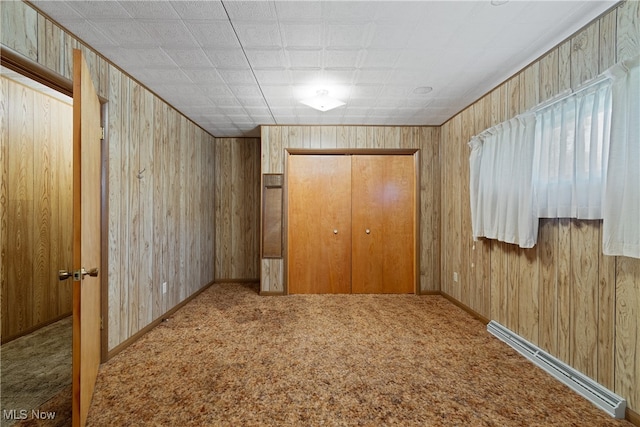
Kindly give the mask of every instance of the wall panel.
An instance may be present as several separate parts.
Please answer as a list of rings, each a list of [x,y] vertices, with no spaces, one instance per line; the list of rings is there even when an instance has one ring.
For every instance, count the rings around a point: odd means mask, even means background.
[[[215,280],[258,280],[260,273],[259,243],[260,225],[260,140],[256,138],[217,138],[215,144],[216,173],[215,178],[216,185],[215,198],[216,239]],[[269,152],[265,159],[271,160],[276,154]]]
[[[468,208],[458,209],[459,201],[468,197],[468,170],[460,168],[460,162],[467,162],[469,152],[466,146],[470,135],[478,134],[487,127],[510,118],[568,89],[577,87],[622,59],[634,57],[640,54],[640,19],[638,2],[627,1],[593,22],[473,104],[475,122],[468,121],[466,109],[441,126],[442,166],[442,290],[482,315],[497,321],[626,398],[630,408],[636,412],[640,410],[640,347],[638,338],[640,329],[640,304],[638,286],[640,282],[640,260],[621,257],[605,257],[601,251],[601,222],[564,219],[541,219],[537,246],[526,250],[501,242],[491,241],[489,257],[480,257],[472,250],[459,251],[460,245],[449,243],[455,239],[462,241],[471,234]],[[449,281],[454,270],[473,272],[479,268],[489,269],[490,302],[484,305],[476,293],[483,285],[481,276],[469,274],[471,282],[457,286]],[[449,144],[458,144],[460,149],[453,148]]]
[[[24,2],[4,2],[0,9],[2,24],[1,43],[65,77],[71,78],[72,48],[83,50],[97,92],[107,100],[108,118],[106,125],[109,161],[108,180],[109,185],[108,242],[108,349],[113,350],[153,321],[201,288],[214,280],[213,269],[215,222],[213,210],[214,154],[214,138],[205,132],[93,51]],[[21,235],[41,236],[46,223],[49,228],[71,216],[67,204],[57,203],[38,219],[39,227],[20,230]],[[71,176],[61,173],[47,181],[43,178],[32,184],[39,189],[31,197],[29,204],[35,206],[36,193],[39,206],[54,198],[53,186]],[[38,265],[70,245],[62,241],[56,241],[57,249],[44,250],[44,238],[32,244],[40,248]],[[15,325],[25,325],[27,317],[33,318],[33,314],[24,314],[23,303],[34,295],[7,295],[17,297]],[[2,271],[3,287],[11,275],[26,276],[26,268],[19,263]],[[58,310],[71,303],[71,291],[58,294]],[[6,175],[24,176],[23,162],[19,161]],[[54,154],[40,152],[38,162],[45,164],[53,162]],[[42,121],[53,123],[55,111],[43,115]],[[70,152],[56,151],[56,159],[70,158]],[[26,155],[27,140],[19,144],[20,156]],[[43,301],[47,294],[44,290],[34,294],[37,301]],[[2,234],[4,240],[17,238],[8,232]],[[25,214],[26,203],[19,205],[20,216]],[[2,321],[3,337],[9,324]],[[167,292],[163,293],[162,282],[167,282]]]
[[[261,142],[262,151],[261,164],[261,173],[284,173],[285,149],[292,148],[337,149],[354,148],[378,149],[383,148],[420,148],[421,170],[420,185],[421,213],[420,228],[421,232],[420,275],[420,288],[422,292],[439,290],[439,230],[440,226],[439,205],[440,201],[439,182],[439,132],[438,128],[418,127],[352,126],[263,126]],[[261,259],[261,292],[266,293],[282,293],[284,289],[284,264],[282,259]]]
[[[71,125],[72,119],[72,106],[5,77],[0,77],[2,84],[2,132],[0,142],[2,157],[2,204],[1,208],[2,228],[1,238],[2,262],[2,341],[6,341],[71,313],[71,281],[59,282],[57,276],[58,269],[70,269],[71,251],[71,172],[70,152],[72,145]]]

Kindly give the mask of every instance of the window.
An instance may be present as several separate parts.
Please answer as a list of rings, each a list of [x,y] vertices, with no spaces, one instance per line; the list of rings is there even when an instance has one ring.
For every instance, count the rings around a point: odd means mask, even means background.
[[[535,143],[532,177],[534,208],[538,217],[563,217],[585,219],[602,219],[602,197],[603,185],[607,167],[607,152],[609,144],[611,108],[611,80],[603,80],[537,111],[536,116]]]

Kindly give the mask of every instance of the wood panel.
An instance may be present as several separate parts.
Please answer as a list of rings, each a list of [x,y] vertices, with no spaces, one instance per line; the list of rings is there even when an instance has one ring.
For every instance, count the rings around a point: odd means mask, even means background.
[[[288,250],[288,293],[351,293],[352,238],[352,219],[350,214],[352,206],[351,157],[342,155],[290,155],[288,162],[287,188],[288,210],[287,242]]]
[[[637,333],[640,329],[638,291],[638,260],[621,257],[608,257],[601,254],[602,222],[564,219],[541,219],[537,246],[527,250],[492,240],[489,257],[479,257],[472,249],[459,252],[460,243],[449,242],[456,236],[471,236],[470,225],[464,220],[450,217],[467,213],[458,210],[457,204],[469,195],[464,183],[468,178],[467,172],[461,174],[460,161],[467,161],[468,149],[457,150],[448,144],[467,144],[469,135],[479,133],[486,127],[508,119],[568,89],[577,87],[622,59],[637,56],[640,36],[638,2],[622,2],[614,9],[549,51],[538,60],[473,104],[475,120],[473,126],[467,118],[467,109],[441,126],[441,146],[442,290],[480,314],[496,320],[626,398],[630,408],[637,412],[640,408],[640,375]],[[450,278],[454,271],[474,271],[480,262],[489,272],[490,301],[485,306],[475,293],[477,289],[462,282],[458,290]],[[471,273],[474,282],[480,280]],[[462,191],[461,200],[455,195]]]
[[[260,249],[259,235],[260,225],[260,141],[255,138],[217,138],[215,142],[215,198],[216,248],[215,257],[216,280],[240,279],[255,280],[259,277]]]
[[[9,148],[8,139],[9,94],[9,80],[0,77],[0,257],[2,261],[0,263],[0,313],[8,313],[8,263],[4,262],[8,254],[8,166],[8,152]],[[0,314],[0,333],[3,338],[7,327],[7,321]]]
[[[351,292],[356,293],[415,293],[415,211],[415,161],[412,155],[356,155],[351,157],[351,209],[347,213],[351,212],[352,251]]]
[[[2,44],[9,47],[33,60],[37,60],[38,54],[38,13],[32,8],[23,2],[3,2],[0,9],[1,19],[1,30]]]
[[[440,129],[435,127],[388,127],[350,126],[327,126],[324,131],[325,126],[263,126],[261,142],[262,147],[261,166],[261,173],[283,173],[284,163],[280,153],[289,148],[321,149],[325,145],[341,149],[369,149],[379,147],[397,147],[419,149],[420,167],[420,292],[440,290],[440,234],[441,230],[440,219],[440,166],[439,161],[440,153]],[[261,292],[267,294],[284,292],[283,264],[282,260],[262,259],[261,264]]]
[[[640,53],[640,2],[628,0],[624,2],[617,8],[616,45],[617,61],[622,61],[635,58]]]
[[[17,82],[1,77],[3,98],[2,104],[3,128],[1,147],[3,178],[2,217],[4,224],[2,235],[2,338],[4,342],[52,321],[71,312],[70,283],[57,281],[57,270],[71,268],[71,173],[70,152],[72,144],[71,128],[72,112],[70,104],[61,101]]]
[[[115,349],[139,331],[214,279],[214,240],[216,218],[213,211],[215,168],[214,138],[113,66],[102,57],[24,2],[9,2],[0,8],[2,23],[2,44],[36,61],[47,68],[68,78],[72,76],[72,48],[81,49],[87,61],[92,81],[98,93],[108,101],[108,121],[107,132],[109,164],[108,299],[108,349]],[[51,206],[48,214],[50,227],[60,222],[71,213],[66,203]],[[67,178],[63,173],[47,181],[42,180],[37,184],[41,190]],[[58,296],[58,307],[70,302],[70,291],[62,289]],[[49,251],[51,258],[68,244],[58,240],[57,248]],[[40,157],[52,163],[55,156],[43,152]],[[41,234],[40,228],[31,228],[33,237]],[[63,151],[56,151],[57,158],[62,159],[67,156]],[[162,292],[163,282],[167,282],[167,293]],[[254,266],[254,278],[258,267],[256,255]],[[137,178],[139,172],[146,168],[142,179]],[[46,257],[46,251],[41,250],[40,260]],[[51,123],[56,112],[50,109]],[[60,135],[68,131],[60,128]],[[260,181],[255,181],[258,192]],[[259,199],[257,194],[251,200]]]

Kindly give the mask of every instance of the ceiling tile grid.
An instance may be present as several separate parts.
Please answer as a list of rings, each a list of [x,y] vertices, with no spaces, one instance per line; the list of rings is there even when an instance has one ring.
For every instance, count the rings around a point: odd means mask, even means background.
[[[492,6],[489,0],[461,1],[322,1],[317,0],[199,1],[65,1],[31,1],[34,5],[215,136],[222,137],[259,136],[260,124],[316,124],[439,125],[613,5],[615,1],[558,1],[512,0],[500,6]],[[345,102],[344,106],[323,113],[299,103],[322,89]],[[432,87],[420,94],[415,89]]]

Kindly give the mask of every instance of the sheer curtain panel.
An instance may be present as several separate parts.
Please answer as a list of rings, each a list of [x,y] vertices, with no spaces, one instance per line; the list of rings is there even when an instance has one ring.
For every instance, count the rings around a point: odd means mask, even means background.
[[[559,218],[602,219],[602,186],[607,166],[607,152],[609,144],[611,105],[611,79],[606,79],[577,92],[536,112],[535,150],[533,160],[533,175],[532,179],[536,214],[542,218]]]
[[[538,219],[532,207],[531,177],[534,142],[535,119],[533,113],[514,118],[485,131],[481,134],[472,138],[469,144],[471,148],[470,159],[470,198],[473,236],[476,240],[481,237],[491,238],[529,248],[533,247],[537,241]]]
[[[640,56],[635,59],[615,66],[610,70],[613,80],[613,94],[611,136],[608,159],[608,167],[605,182],[603,217],[603,253],[607,255],[619,255],[640,258],[640,62]]]

